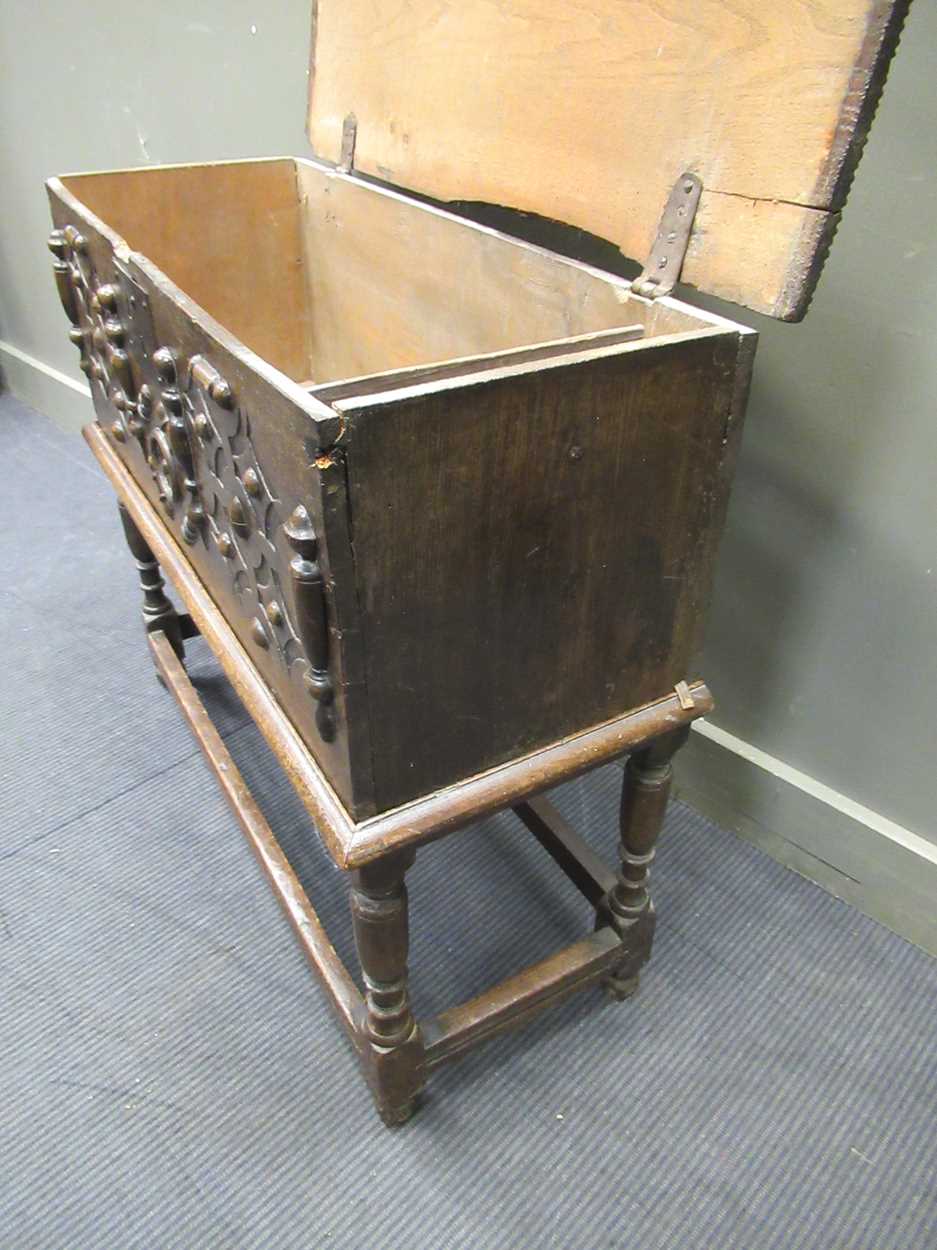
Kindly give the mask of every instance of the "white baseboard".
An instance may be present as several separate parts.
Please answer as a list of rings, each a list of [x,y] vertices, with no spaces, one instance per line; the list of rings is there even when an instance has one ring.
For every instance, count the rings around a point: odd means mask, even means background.
[[[678,796],[714,820],[767,851],[774,858],[812,880],[921,947],[937,955],[937,845],[707,721],[694,722],[694,731],[676,761],[676,791]]]
[[[90,405],[91,393],[88,386],[7,342],[0,339],[0,365],[6,386],[12,394],[38,411],[48,416],[62,428],[70,432],[77,432],[92,416]]]

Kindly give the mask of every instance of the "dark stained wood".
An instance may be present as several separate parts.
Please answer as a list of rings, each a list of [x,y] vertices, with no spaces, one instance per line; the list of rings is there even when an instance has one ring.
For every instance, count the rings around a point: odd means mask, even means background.
[[[629,956],[607,977],[606,986],[616,998],[626,998],[635,991],[640,967],[649,958],[654,929],[654,912],[648,888],[649,872],[665,816],[673,776],[672,757],[686,740],[688,726],[663,735],[630,756],[626,765],[621,797],[619,854],[621,863],[618,879],[598,909],[599,923],[609,923],[622,937]]]
[[[566,822],[549,801],[541,795],[514,806],[514,812],[582,894],[595,906],[616,886],[617,877],[585,840]]]
[[[190,614],[186,613],[179,614],[179,622],[180,630],[183,640],[187,640],[201,635],[197,627]]]
[[[345,452],[365,659],[376,808],[382,811],[658,698],[692,673],[719,535],[713,522],[722,512],[729,484],[723,470],[740,342],[736,333],[715,331],[699,336],[634,343],[589,353],[581,360],[541,362],[467,381],[338,402],[346,421]]]
[[[157,667],[195,736],[245,836],[312,967],[319,976],[340,1019],[356,1046],[360,1046],[359,1027],[364,1007],[361,996],[340,960],[273,833],[249,791],[227,748],[214,726],[166,635],[159,631],[148,636]]]
[[[413,860],[413,851],[394,852],[354,872],[350,906],[366,990],[364,1001],[336,953],[313,908],[204,707],[172,645],[162,630],[148,635],[156,666],[180,707],[298,939],[356,1049],[382,1119],[390,1126],[400,1125],[411,1117],[429,1068],[459,1055],[508,1029],[520,1027],[545,1008],[602,979],[622,997],[636,987],[635,969],[646,959],[651,930],[634,915],[599,925],[594,933],[420,1027],[410,1009],[407,973],[408,909],[404,875]],[[646,844],[662,811],[659,782],[678,739],[671,733],[642,753],[638,784],[655,792],[649,808],[642,798],[623,798],[623,838],[627,826],[629,845]],[[556,826],[560,819],[540,804],[539,810]],[[571,845],[582,841],[566,829],[563,836]],[[646,919],[650,903],[645,899],[639,911]],[[627,968],[631,979],[621,980],[621,967]],[[635,933],[641,934],[642,946],[635,945]]]
[[[137,566],[140,585],[143,595],[142,615],[147,634],[160,630],[168,640],[180,661],[184,661],[185,653],[183,640],[185,636],[180,618],[165,593],[165,583],[156,560],[136,525],[133,518],[123,503],[119,503],[118,508],[124,534],[129,548]]]
[[[352,922],[365,986],[365,1011],[362,1028],[369,1045],[363,1052],[365,1068],[380,1114],[388,1125],[402,1124],[410,1117],[425,1077],[422,1038],[410,1007],[407,966],[409,940],[407,892],[403,876],[413,860],[413,851],[386,857],[354,872],[351,899]]]
[[[608,901],[612,922],[624,927],[635,922],[648,907],[650,902],[647,887],[650,865],[665,816],[673,774],[672,757],[686,739],[686,731],[682,729],[653,741],[651,745],[632,754],[628,759],[622,791],[620,825],[620,851],[622,866],[617,883],[610,892]]]
[[[466,1003],[447,1011],[421,1029],[411,1011],[407,980],[408,908],[404,876],[413,859],[413,851],[395,852],[354,872],[351,903],[355,937],[365,983],[365,999],[360,995],[206,711],[167,636],[158,630],[148,636],[158,670],[178,703],[300,943],[356,1049],[382,1119],[389,1127],[403,1124],[412,1114],[429,1068],[460,1055],[508,1029],[520,1027],[545,1008],[598,981],[633,990],[633,983],[617,981],[625,949],[629,968],[636,963],[631,931],[637,920],[630,913],[623,923],[599,925],[593,934],[508,979]],[[655,800],[637,816],[634,797],[622,801],[631,845],[646,844],[661,808],[659,778],[675,746],[674,734],[644,751],[636,784],[654,788]],[[556,825],[559,818],[542,808]]]
[[[375,815],[371,738],[364,676],[365,658],[354,572],[354,559],[344,464],[340,454],[330,453],[315,459],[321,475],[321,491],[318,502],[321,512],[318,531],[322,539],[318,553],[318,561],[324,577],[329,621],[329,674],[335,689],[335,712],[346,746],[349,770],[353,785],[350,798],[326,760],[322,760],[328,779],[356,821]]]
[[[344,866],[358,866],[397,848],[420,845],[458,830],[484,815],[504,809],[626,753],[649,740],[711,712],[714,704],[709,690],[701,681],[689,687],[695,704],[691,710],[682,708],[676,694],[590,730],[573,736],[389,812],[357,824]]]
[[[673,753],[713,701],[694,668],[751,374],[754,333],[668,298],[644,299],[623,280],[350,175],[355,159],[452,183],[452,160],[477,191],[530,185],[533,206],[624,241],[651,235],[677,172],[695,170],[704,186],[683,275],[780,317],[799,317],[818,271],[906,5],[896,0],[804,0],[793,17],[757,0],[707,0],[691,20],[633,0],[591,0],[575,10],[519,0],[493,6],[407,6],[380,24],[359,0],[323,0],[322,50],[352,38],[356,56],[316,64],[313,124],[329,140],[340,125],[342,170],[290,159],[139,170],[51,179],[53,277],[99,420],[84,435],[116,491],[143,593],[143,616],[153,656],[355,1048],[384,1122],[399,1125],[411,1115],[428,1069],[599,980],[618,998],[634,992],[655,931],[648,876],[670,789]],[[410,1003],[408,870],[418,848],[510,806],[594,907],[594,933],[421,1028]],[[335,863],[351,872],[350,909],[365,993],[356,988],[186,674],[183,643],[203,635],[297,791]],[[627,753],[616,874],[541,796],[551,787]],[[453,75],[451,57],[399,56],[400,47],[425,50],[461,31],[472,75]],[[388,96],[372,63],[390,33],[398,55],[380,66],[395,84]],[[365,114],[328,109],[350,86]],[[626,109],[607,109],[608,66]],[[164,571],[188,610],[180,615],[165,594]],[[782,75],[773,64],[775,44],[790,47]],[[452,115],[470,122],[453,144]]]
[[[216,656],[232,685],[268,742],[309,811],[327,849],[339,865],[345,867],[346,848],[353,842],[355,825],[290,720],[197,575],[178,544],[147,497],[106,440],[97,422],[85,427],[82,434],[147,543],[157,556],[200,632]]]
[[[387,1125],[401,1124],[411,1116],[428,1068],[458,1055],[507,1029],[521,1026],[542,1010],[604,977],[611,981],[621,962],[625,938],[613,925],[601,925],[594,934],[519,973],[467,1003],[446,1012],[420,1030],[410,1008],[407,980],[408,920],[404,873],[412,862],[412,851],[393,853],[354,872],[351,896],[352,919],[367,992],[364,1001],[334,950],[316,914],[209,717],[166,635],[157,630],[148,636],[158,670],[175,697],[316,973],[357,1049],[379,1112]],[[656,756],[654,745],[645,753],[645,771],[661,767],[659,759],[674,747],[670,736]]]
[[[382,815],[354,822],[219,610],[155,510],[95,423],[82,430],[86,441],[203,635],[306,806],[327,849],[341,868],[358,868],[393,851],[413,847],[459,830],[485,815],[505,808],[633,750],[652,739],[708,714],[714,708],[711,693],[702,681],[690,685],[694,708],[684,709],[675,693],[579,734]]]
[[[460,1055],[470,1048],[508,1029],[521,1026],[546,1007],[554,1005],[600,979],[621,957],[621,939],[612,927],[602,927],[590,936],[536,964],[465,1004],[447,1011],[425,1026],[427,1063],[432,1066]]]
[[[309,664],[304,680],[317,704],[316,723],[323,740],[332,741],[335,735],[334,705],[334,689],[329,670],[329,642],[327,601],[322,570],[318,559],[320,543],[305,506],[298,504],[282,529],[294,553],[289,564],[298,629]]]

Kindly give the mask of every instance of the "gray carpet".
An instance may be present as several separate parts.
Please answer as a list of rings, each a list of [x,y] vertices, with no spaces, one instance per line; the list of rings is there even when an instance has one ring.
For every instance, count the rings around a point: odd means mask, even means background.
[[[937,1244],[935,1019],[937,962],[678,803],[673,805],[653,877],[660,921],[655,955],[637,999],[618,1007],[592,991],[434,1075],[424,1107],[409,1127],[391,1134],[379,1124],[346,1044],[170,698],[157,686],[140,630],[135,574],[121,540],[111,493],[82,444],[8,398],[0,400],[2,607],[0,712],[0,1247],[4,1250],[156,1250],[204,1247],[395,1250],[555,1246],[655,1250],[929,1250]],[[423,1015],[462,999],[589,929],[586,907],[514,818],[504,815],[422,853],[412,874],[414,1000]],[[293,794],[201,643],[191,646],[191,670],[229,745],[308,886],[341,953],[353,963],[341,878],[319,850]],[[619,771],[614,765],[556,792],[557,805],[612,858]]]

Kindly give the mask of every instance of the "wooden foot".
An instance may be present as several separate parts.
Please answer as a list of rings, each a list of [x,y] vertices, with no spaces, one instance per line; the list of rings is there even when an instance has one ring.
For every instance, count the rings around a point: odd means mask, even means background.
[[[623,977],[611,974],[603,982],[603,988],[608,996],[618,1002],[626,1000],[636,994],[639,988],[640,980],[639,974]]]
[[[361,1054],[366,1075],[382,1120],[391,1127],[405,1122],[413,1112],[415,1100],[425,1081],[424,1042],[410,1007],[407,966],[408,944],[408,903],[404,877],[414,858],[413,851],[390,856],[353,872],[351,908],[356,943],[365,986],[365,998]]]
[[[627,762],[622,790],[620,813],[620,870],[615,884],[601,901],[597,910],[597,923],[611,925],[620,935],[627,954],[604,982],[607,991],[619,1001],[637,992],[639,970],[650,956],[655,922],[654,908],[648,891],[649,872],[666,811],[672,780],[672,758],[687,737],[688,727],[683,727],[653,741],[650,745],[634,753]]]
[[[158,563],[139,530],[132,516],[123,503],[119,503],[118,507],[126,540],[137,566],[143,598],[142,614],[146,633],[163,632],[181,661],[185,658],[182,623],[178,614],[165,593],[164,582]]]

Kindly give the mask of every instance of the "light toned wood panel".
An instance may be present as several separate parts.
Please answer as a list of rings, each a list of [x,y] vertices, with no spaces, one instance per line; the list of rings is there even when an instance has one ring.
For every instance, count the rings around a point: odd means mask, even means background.
[[[682,272],[683,282],[753,310],[783,320],[797,320],[804,314],[829,242],[838,221],[838,214],[793,205],[732,195],[709,194],[702,197]]]
[[[308,375],[308,330],[295,170],[292,160],[163,167],[69,176],[61,181],[83,204],[160,269],[188,295],[249,348],[297,381]]]
[[[313,40],[309,135],[319,155],[338,161],[344,118],[354,113],[358,124],[355,164],[366,172],[445,200],[475,200],[510,206],[573,224],[619,244],[628,257],[644,260],[669,190],[683,169],[694,170],[704,183],[699,226],[685,274],[687,281],[765,313],[790,319],[801,315],[819,269],[831,226],[824,218],[840,208],[908,0],[805,0],[783,5],[756,0],[581,0],[573,4],[528,0],[465,4],[452,0],[402,0],[376,8],[367,0],[319,0]]]
[[[466,356],[494,352],[640,322],[651,333],[698,327],[701,320],[673,305],[655,305],[630,297],[626,282],[394,193],[383,190],[310,161],[296,162],[302,205],[311,338],[312,378],[321,383]]]
[[[348,398],[371,395],[375,392],[427,384],[446,379],[460,379],[471,374],[542,361],[577,352],[641,339],[645,333],[643,325],[634,325],[497,352],[458,358],[441,363],[403,368],[310,387],[310,393],[321,402],[331,404]]]

